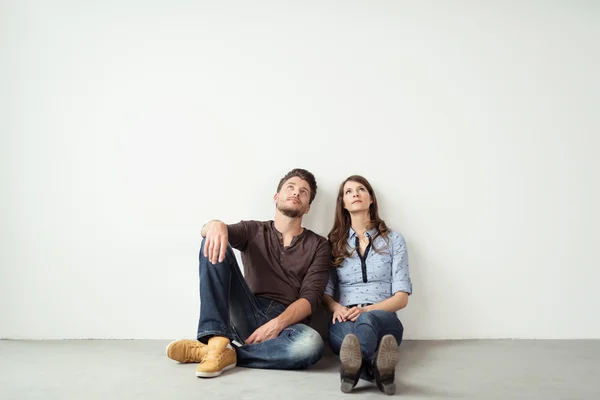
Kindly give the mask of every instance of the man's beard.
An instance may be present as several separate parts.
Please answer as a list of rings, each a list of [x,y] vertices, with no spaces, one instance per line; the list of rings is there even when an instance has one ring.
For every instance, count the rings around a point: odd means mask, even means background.
[[[304,209],[286,208],[277,204],[277,208],[281,213],[287,217],[292,218],[297,218],[302,217],[304,213]]]

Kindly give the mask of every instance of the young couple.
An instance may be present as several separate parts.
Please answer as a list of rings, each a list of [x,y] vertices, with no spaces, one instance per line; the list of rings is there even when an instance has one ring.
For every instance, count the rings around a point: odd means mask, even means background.
[[[328,331],[331,349],[341,358],[341,391],[350,392],[360,378],[375,382],[380,390],[387,394],[395,393],[395,371],[403,328],[395,312],[405,307],[412,289],[409,273],[406,244],[401,234],[390,230],[379,216],[375,194],[367,179],[356,175],[348,177],[340,186],[337,198],[334,225],[327,239],[302,227],[302,221],[317,193],[315,177],[304,169],[293,169],[280,180],[274,199],[276,209],[274,221],[244,221],[229,225],[217,220],[209,221],[202,229],[203,242],[200,251],[200,316],[196,340],[181,340],[170,343],[166,350],[168,357],[182,363],[197,363],[196,376],[203,378],[214,377],[236,366],[271,369],[303,369],[315,364],[323,354],[323,342],[319,334],[307,325],[311,315],[321,303],[334,314]],[[243,277],[231,247],[240,251],[244,269]]]

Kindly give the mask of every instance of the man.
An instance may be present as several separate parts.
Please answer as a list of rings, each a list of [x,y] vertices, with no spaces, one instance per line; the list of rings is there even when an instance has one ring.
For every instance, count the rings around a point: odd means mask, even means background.
[[[202,229],[203,240],[200,252],[200,317],[196,341],[182,340],[170,343],[167,347],[167,357],[180,362],[197,362],[196,375],[203,378],[214,377],[238,365],[246,367],[274,369],[301,369],[314,364],[322,357],[323,341],[316,331],[304,324],[320,303],[327,283],[331,260],[331,247],[324,237],[302,227],[302,218],[309,210],[318,190],[314,175],[303,169],[294,169],[285,175],[279,183],[274,199],[276,209],[274,221],[244,221],[229,226],[218,220],[209,221]],[[232,249],[229,244],[241,252],[245,278],[241,274]]]

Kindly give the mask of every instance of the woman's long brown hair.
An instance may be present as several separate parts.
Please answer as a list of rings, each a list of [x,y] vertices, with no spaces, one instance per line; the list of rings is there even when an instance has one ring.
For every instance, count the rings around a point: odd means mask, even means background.
[[[363,177],[358,175],[352,175],[342,182],[339,188],[336,205],[334,225],[329,234],[328,238],[332,246],[333,262],[334,266],[340,266],[344,259],[351,256],[355,249],[349,251],[348,246],[348,236],[351,225],[351,217],[349,212],[344,207],[343,197],[344,195],[344,186],[348,181],[356,182],[363,185],[368,191],[373,201],[369,208],[369,214],[370,220],[367,224],[367,230],[376,229],[377,233],[371,240],[373,241],[380,236],[387,239],[388,229],[384,221],[379,217],[377,200],[371,184]],[[376,252],[378,250],[373,247]]]

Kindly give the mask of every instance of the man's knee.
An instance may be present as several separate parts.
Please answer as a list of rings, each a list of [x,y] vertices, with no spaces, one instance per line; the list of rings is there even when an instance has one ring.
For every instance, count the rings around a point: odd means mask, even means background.
[[[289,350],[292,361],[293,359],[294,367],[298,369],[306,368],[318,362],[322,358],[324,350],[324,343],[319,333],[313,329],[308,327],[306,327],[296,334],[297,336],[291,345]]]

